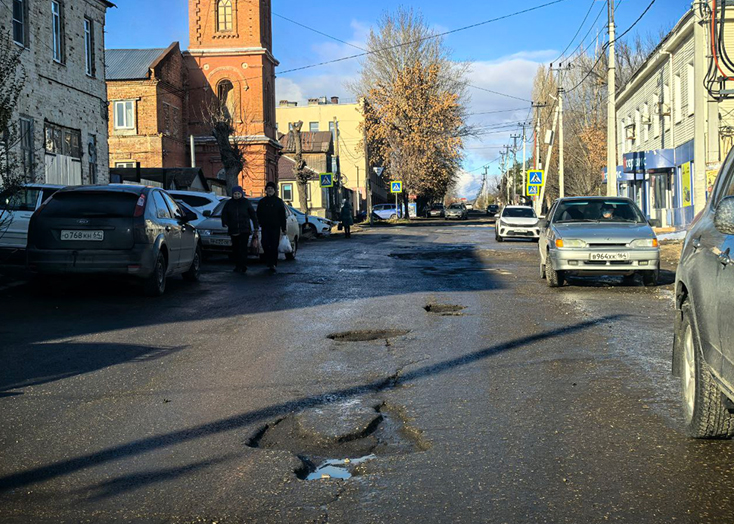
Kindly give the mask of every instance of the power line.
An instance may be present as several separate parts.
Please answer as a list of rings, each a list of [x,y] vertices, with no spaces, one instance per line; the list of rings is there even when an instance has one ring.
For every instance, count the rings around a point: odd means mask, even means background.
[[[592,10],[596,0],[591,0],[591,3],[587,12],[584,18],[578,28],[576,32],[566,47],[557,58],[552,61],[552,63],[557,61],[564,56],[566,52],[571,46],[580,32],[589,16]]]
[[[335,41],[339,42],[357,49],[363,51],[368,52],[368,50],[328,34],[289,18],[274,12],[273,15],[296,25],[318,34],[326,37]]]

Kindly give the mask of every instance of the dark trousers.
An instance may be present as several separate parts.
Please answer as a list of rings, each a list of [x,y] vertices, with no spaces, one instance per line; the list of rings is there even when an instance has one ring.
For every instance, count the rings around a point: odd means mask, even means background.
[[[262,228],[262,245],[264,252],[265,263],[270,267],[277,266],[278,260],[278,249],[280,238],[280,230],[277,228],[270,229],[266,228]]]
[[[243,233],[235,236],[231,236],[232,242],[233,252],[237,269],[245,269],[247,266],[249,233]]]
[[[345,233],[345,237],[347,238],[351,237],[351,226],[345,224],[344,227]]]

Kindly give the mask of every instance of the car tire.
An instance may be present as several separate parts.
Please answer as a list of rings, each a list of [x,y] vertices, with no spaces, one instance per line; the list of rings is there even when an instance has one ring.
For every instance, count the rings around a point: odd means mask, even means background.
[[[202,260],[202,252],[200,247],[197,247],[195,253],[194,258],[190,267],[187,271],[182,274],[183,278],[188,281],[193,282],[199,281],[200,277],[201,266]]]
[[[296,237],[293,242],[292,245],[292,252],[290,253],[286,253],[285,256],[286,260],[290,261],[295,260],[297,254],[298,246],[298,237]]]
[[[311,238],[316,238],[318,237],[318,233],[316,228],[313,224],[309,223],[304,225],[304,237]]]
[[[552,264],[546,264],[546,268],[545,272],[546,274],[546,278],[549,287],[553,288],[562,287],[564,283],[565,279],[565,275],[563,271],[557,271],[553,269]]]
[[[689,303],[685,302],[682,307],[681,337],[676,337],[676,342],[681,345],[681,380],[683,399],[684,415],[688,433],[693,438],[731,438],[734,434],[734,417],[725,406],[723,394],[715,382],[710,368],[703,358],[703,352],[699,346],[697,333],[694,323],[692,309]]]
[[[160,296],[164,294],[166,286],[167,268],[166,258],[162,252],[159,252],[157,256],[153,272],[149,277],[144,280],[143,289],[146,296],[153,297]]]
[[[503,238],[498,234],[496,234],[495,238],[498,243],[502,243],[503,242]]]
[[[652,287],[657,286],[659,279],[659,271],[660,273],[659,267],[652,271],[648,271],[642,272],[643,282],[644,286],[648,287]]]
[[[543,264],[541,260],[540,265],[540,279],[543,280],[546,278],[546,264]]]
[[[397,218],[397,214],[394,214],[390,215],[390,220],[396,220]]]

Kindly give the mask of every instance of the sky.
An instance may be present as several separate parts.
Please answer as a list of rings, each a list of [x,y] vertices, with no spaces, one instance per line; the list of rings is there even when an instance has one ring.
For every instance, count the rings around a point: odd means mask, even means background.
[[[528,118],[533,78],[538,67],[556,61],[565,49],[573,50],[583,41],[586,46],[598,39],[603,45],[606,32],[606,3],[602,0],[563,0],[553,5],[451,34],[444,39],[454,61],[470,64],[467,81],[473,86],[503,93],[523,100],[494,94],[473,87],[469,89],[468,113],[473,114],[468,123],[490,130],[466,142],[464,166],[457,189],[460,195],[471,198],[475,196],[481,184],[482,167],[490,162],[489,175],[497,175],[500,171],[497,159],[501,146],[510,143],[509,135],[519,131],[517,123]],[[391,0],[350,1],[338,0],[320,0],[315,10],[312,3],[299,0],[273,0],[273,54],[281,62],[276,72],[276,100],[286,99],[303,103],[309,98],[338,96],[346,102],[355,98],[346,85],[359,75],[360,59],[349,60],[292,73],[287,70],[361,53],[354,46],[363,47],[371,29],[376,27],[380,17],[401,5],[413,8],[422,14],[427,24],[439,33],[490,20],[547,3],[554,0],[456,0],[450,2],[434,0],[395,2]],[[134,48],[167,47],[172,41],[179,41],[183,49],[188,47],[188,2],[184,0],[116,0],[117,7],[107,11],[106,48]],[[691,0],[655,0],[654,5],[626,37],[656,35],[671,28],[691,6]],[[630,27],[649,4],[651,0],[616,0],[616,20],[618,34]],[[285,17],[350,44],[341,43],[294,24]]]

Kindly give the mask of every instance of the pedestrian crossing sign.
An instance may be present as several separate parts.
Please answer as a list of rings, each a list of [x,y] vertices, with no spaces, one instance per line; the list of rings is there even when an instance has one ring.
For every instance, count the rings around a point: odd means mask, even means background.
[[[333,187],[333,174],[331,173],[320,173],[319,177],[320,179],[320,187],[322,188],[326,188]]]
[[[391,193],[395,194],[404,192],[403,191],[403,185],[402,181],[395,181],[391,182]]]
[[[544,170],[532,170],[528,172],[528,186],[540,186],[544,185]]]
[[[541,186],[533,185],[529,185],[527,189],[527,192],[528,196],[537,196],[539,193],[539,187]]]

